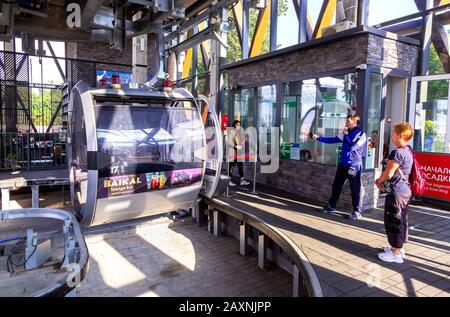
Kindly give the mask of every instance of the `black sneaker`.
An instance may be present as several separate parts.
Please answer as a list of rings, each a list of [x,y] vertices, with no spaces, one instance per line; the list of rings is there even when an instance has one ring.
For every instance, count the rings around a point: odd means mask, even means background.
[[[362,214],[359,212],[356,211],[354,212],[346,218],[353,221],[354,221],[358,220],[362,218]]]
[[[327,206],[322,208],[322,209],[319,210],[320,212],[325,214],[331,212],[336,211],[336,208],[330,207],[332,206],[327,205]]]

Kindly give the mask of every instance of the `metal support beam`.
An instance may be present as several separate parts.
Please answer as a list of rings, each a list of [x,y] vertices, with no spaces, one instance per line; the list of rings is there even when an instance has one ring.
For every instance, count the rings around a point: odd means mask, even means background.
[[[147,34],[146,34],[135,37],[132,38],[132,79],[134,83],[139,83],[141,84],[147,82],[147,66],[148,62],[147,49]],[[138,12],[133,16],[133,20],[141,19],[142,12]]]
[[[210,84],[209,82],[210,92],[210,103],[214,106],[217,113],[221,112],[220,111],[220,106],[224,101],[224,76],[220,69],[222,65],[226,63],[227,49],[217,40],[212,40],[211,43],[212,47],[211,51]],[[227,37],[227,30],[224,26],[222,22],[220,27],[220,31],[219,36],[221,37],[222,41],[226,41]],[[224,8],[220,14],[221,21],[227,21],[228,19],[228,10]]]
[[[218,210],[214,210],[213,213],[213,232],[214,236],[219,237],[221,234],[220,224],[221,224],[220,218],[221,216],[220,212]]]
[[[267,247],[268,237],[261,233],[259,233],[258,238],[258,265],[261,269],[265,269],[268,267],[267,252]]]
[[[11,209],[10,206],[10,189],[8,188],[3,188],[1,189],[2,201],[2,210],[7,210]]]
[[[217,39],[217,32],[220,32],[220,23],[216,23],[211,25],[200,32],[190,37],[191,31],[188,31],[188,38],[174,47],[170,48],[171,51],[180,52],[184,51],[209,39]],[[226,45],[226,42],[223,42],[222,45]]]
[[[250,48],[250,57],[257,56],[261,54],[264,42],[265,34],[270,19],[271,11],[271,6],[267,5],[266,7],[260,10],[258,16]]]
[[[197,90],[198,84],[198,76],[197,78],[198,70],[198,45],[194,45],[196,46],[193,46],[192,57],[192,92],[196,97],[198,94]],[[194,35],[199,33],[198,27],[194,27]]]
[[[308,25],[307,16],[307,0],[293,0],[294,4],[296,10],[299,23],[299,32],[298,43],[303,43],[307,41],[307,23]],[[300,3],[297,2],[300,1]]]
[[[49,133],[51,128],[52,128],[55,121],[58,115],[60,110],[62,107],[62,101],[60,101],[53,115],[49,125],[48,126],[46,130],[46,133]]]
[[[207,214],[208,218],[207,222],[208,232],[213,233],[213,214],[211,210],[210,211],[209,207],[208,205],[208,210]]]
[[[102,0],[88,0],[90,1],[85,1],[84,6],[81,13],[81,27],[87,29],[90,27],[98,10],[99,10],[102,5],[104,1]]]
[[[419,63],[419,75],[427,75],[429,71],[429,60],[431,41],[433,22],[433,14],[424,14],[422,24],[422,36],[421,43],[422,41],[422,46]],[[433,7],[433,0],[425,0],[425,9],[427,10]]]
[[[64,73],[58,59],[57,58],[52,46],[50,42],[51,41],[46,41],[47,46],[49,49],[50,53],[54,60],[59,72],[61,77],[64,82],[67,81]]]
[[[20,61],[15,71],[17,77],[18,72],[19,73],[25,62],[26,61],[28,61],[28,56],[24,54],[20,60]],[[14,79],[17,80],[17,78]]]
[[[276,50],[277,48],[277,31],[278,11],[278,0],[271,0],[271,4],[270,23],[270,50],[271,52]]]
[[[32,194],[32,208],[39,208],[39,185],[33,185],[31,186]]]
[[[242,40],[242,59],[248,59],[249,55],[249,1],[243,1],[243,10],[242,31],[242,36],[241,34]]]
[[[369,6],[370,0],[358,0],[357,11],[357,26],[362,25],[368,25],[369,11]]]
[[[248,228],[245,222],[242,222],[240,225],[240,254],[245,256],[249,254],[248,241],[248,235],[247,230]]]
[[[302,290],[302,277],[298,268],[296,264],[294,262],[293,267],[293,297],[299,297],[303,294],[301,294]]]
[[[185,23],[180,25],[180,27],[175,31],[171,33],[165,37],[165,42],[168,43],[174,39],[182,33],[188,31],[192,29],[200,23],[213,16],[221,12],[221,9],[225,9],[228,10],[228,7],[239,0],[226,0],[224,1],[220,1],[215,5],[211,8],[195,17],[195,18],[190,19]],[[243,1],[246,2],[248,1]]]
[[[239,43],[242,51],[243,46],[242,33],[243,26],[242,28],[243,18],[243,4],[240,0],[233,8],[232,10],[233,18],[235,22],[239,41]]]

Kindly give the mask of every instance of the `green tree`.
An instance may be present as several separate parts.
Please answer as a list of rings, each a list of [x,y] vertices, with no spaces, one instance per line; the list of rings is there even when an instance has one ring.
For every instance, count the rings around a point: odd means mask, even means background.
[[[43,90],[36,88],[32,90],[32,98],[31,117],[35,126],[48,126],[61,100],[61,91],[58,89],[45,89]],[[61,125],[61,112],[55,121],[53,125]]]
[[[237,23],[235,20],[231,9],[229,12],[229,20],[232,27],[228,33],[227,42],[228,46],[227,55],[227,63],[237,61],[242,59],[242,51],[239,39],[237,28]],[[256,24],[259,12],[259,10],[251,8],[249,11],[249,47],[255,30]],[[270,21],[265,32],[264,40],[262,50],[262,54],[266,53],[270,51]],[[287,0],[278,0],[278,16],[282,16],[286,15],[288,8]]]
[[[448,93],[448,82],[443,80],[435,81],[429,81],[428,88],[428,101],[434,101],[440,99],[446,98]],[[429,75],[441,74],[446,73],[435,48],[432,43],[430,48],[429,65]]]

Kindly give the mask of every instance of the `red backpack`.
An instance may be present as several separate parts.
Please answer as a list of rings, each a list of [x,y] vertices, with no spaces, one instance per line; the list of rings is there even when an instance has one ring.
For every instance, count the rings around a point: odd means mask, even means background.
[[[409,180],[408,183],[410,187],[411,191],[413,195],[422,195],[425,191],[426,184],[426,180],[425,175],[423,171],[423,167],[421,165],[417,160],[414,152],[410,149],[411,152],[413,157],[413,163],[411,172],[409,176]],[[406,181],[406,178],[404,174],[400,168],[399,167],[399,172],[404,180]]]

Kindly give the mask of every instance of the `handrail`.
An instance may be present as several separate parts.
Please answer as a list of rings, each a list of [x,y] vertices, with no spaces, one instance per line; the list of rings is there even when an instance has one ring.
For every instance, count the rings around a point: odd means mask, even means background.
[[[252,226],[267,236],[280,246],[291,258],[295,263],[299,269],[303,278],[305,278],[307,291],[307,295],[311,297],[323,297],[324,295],[320,282],[314,269],[303,251],[286,235],[274,226],[267,223],[262,219],[247,212],[235,206],[230,206],[216,198],[206,199],[206,203],[211,202],[213,206],[235,218]]]

